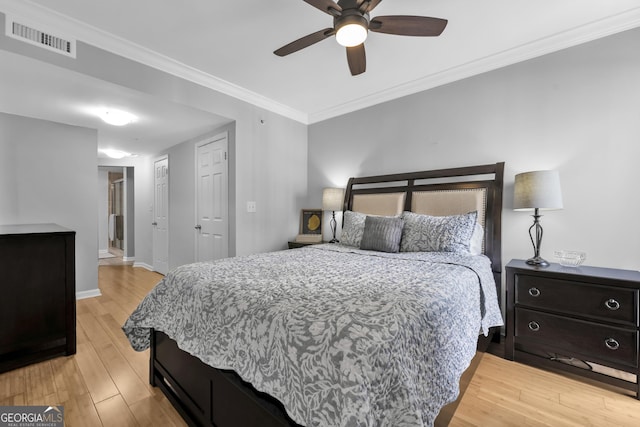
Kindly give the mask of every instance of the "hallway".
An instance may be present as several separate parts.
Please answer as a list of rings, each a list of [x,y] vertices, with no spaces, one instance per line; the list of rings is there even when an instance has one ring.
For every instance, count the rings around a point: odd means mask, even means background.
[[[132,266],[134,261],[123,261],[123,251],[117,248],[112,247],[109,249],[109,253],[114,256],[110,257],[99,257],[98,262],[98,266]]]

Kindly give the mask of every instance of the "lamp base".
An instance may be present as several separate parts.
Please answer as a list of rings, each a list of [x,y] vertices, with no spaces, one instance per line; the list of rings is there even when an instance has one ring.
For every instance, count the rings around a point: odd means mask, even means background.
[[[328,242],[331,243],[338,243],[339,241],[336,237],[336,232],[337,222],[335,216],[335,211],[332,211],[332,217],[330,221],[330,225],[332,232],[332,239]]]
[[[539,256],[537,256],[526,260],[526,264],[539,267],[547,267],[551,264],[550,263]]]
[[[537,267],[547,267],[550,265],[549,262],[540,257],[540,248],[543,234],[543,230],[540,224],[539,219],[542,215],[539,215],[539,209],[535,208],[533,217],[534,221],[533,225],[529,229],[529,233],[531,241],[533,245],[534,251],[534,256],[526,261],[526,264],[531,265]],[[534,237],[534,230],[535,232],[535,240]]]

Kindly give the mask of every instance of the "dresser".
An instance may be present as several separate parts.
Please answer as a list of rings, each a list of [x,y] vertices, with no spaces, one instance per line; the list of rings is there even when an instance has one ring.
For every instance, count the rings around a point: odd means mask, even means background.
[[[636,271],[581,266],[577,267],[563,267],[556,263],[544,268],[530,266],[521,260],[513,260],[506,266],[507,296],[507,318],[505,358],[548,369],[566,371],[617,386],[634,392],[640,400],[638,351],[639,343],[639,306],[640,272]]]
[[[0,264],[1,268],[0,293],[0,372],[6,371],[40,361],[63,355],[70,355],[76,352],[75,260],[75,232],[55,224],[32,224],[28,225],[0,225]]]

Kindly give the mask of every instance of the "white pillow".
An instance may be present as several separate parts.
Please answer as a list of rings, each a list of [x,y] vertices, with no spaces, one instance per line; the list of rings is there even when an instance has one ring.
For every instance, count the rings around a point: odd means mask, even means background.
[[[482,255],[483,251],[484,231],[481,224],[477,221],[470,241],[469,248],[469,252],[473,255]]]

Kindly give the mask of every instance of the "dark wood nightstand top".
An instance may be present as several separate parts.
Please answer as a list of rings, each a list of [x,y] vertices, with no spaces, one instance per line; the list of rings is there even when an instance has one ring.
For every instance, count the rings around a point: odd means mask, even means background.
[[[550,263],[549,267],[539,267],[528,265],[524,260],[514,259],[509,262],[506,267],[520,270],[521,272],[525,272],[529,271],[541,276],[556,277],[560,275],[566,278],[572,278],[576,279],[583,278],[612,280],[624,282],[626,281],[633,282],[635,287],[640,281],[640,271],[608,268],[587,266],[569,267],[554,263]]]
[[[299,248],[311,245],[325,243],[327,242],[305,242],[289,241],[288,244],[288,248],[291,249]]]

